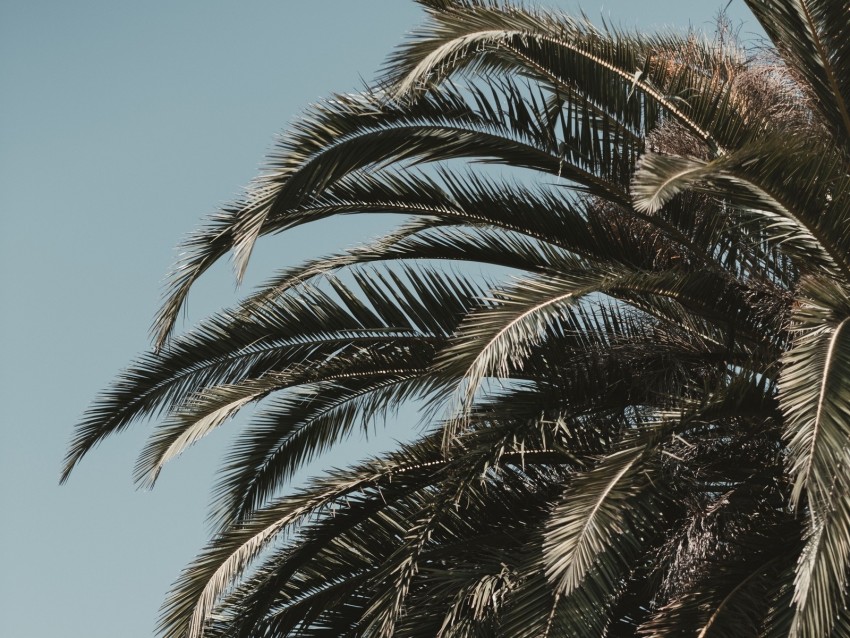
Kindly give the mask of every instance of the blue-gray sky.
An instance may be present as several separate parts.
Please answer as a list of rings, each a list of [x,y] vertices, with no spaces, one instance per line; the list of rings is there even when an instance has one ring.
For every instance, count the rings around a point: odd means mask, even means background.
[[[102,445],[82,463],[66,486],[58,487],[59,468],[73,426],[97,391],[148,344],[148,330],[177,242],[215,208],[232,200],[256,173],[275,137],[307,104],[331,93],[355,90],[374,75],[388,52],[422,19],[422,10],[406,0],[253,0],[249,2],[214,0],[131,2],[123,0],[0,0],[0,299],[0,635],[12,638],[134,638],[152,635],[160,603],[174,578],[206,540],[205,518],[215,467],[227,436],[219,433],[168,467],[154,492],[135,491],[131,477],[133,461],[149,429],[144,423]],[[379,226],[369,218],[304,229],[262,245],[250,269],[246,290],[276,268],[368,238]],[[649,3],[593,0],[580,4],[589,16],[629,27],[711,28],[713,17],[725,0],[659,0]],[[186,326],[237,298],[231,274],[224,264],[209,274],[191,297]],[[729,13],[745,33],[757,30],[740,0],[733,0]],[[579,3],[540,0],[542,5],[576,11]],[[363,448],[356,442],[345,450],[352,461]]]

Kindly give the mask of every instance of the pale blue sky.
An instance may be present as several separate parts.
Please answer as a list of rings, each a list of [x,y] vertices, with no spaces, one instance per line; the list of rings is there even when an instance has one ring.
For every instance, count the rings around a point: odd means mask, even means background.
[[[145,423],[99,447],[77,470],[67,486],[58,487],[59,467],[73,426],[97,391],[147,345],[148,330],[177,242],[207,214],[235,197],[255,174],[276,135],[305,105],[335,91],[351,91],[373,76],[386,55],[422,17],[421,9],[406,0],[253,0],[249,2],[195,0],[132,2],[121,0],[0,0],[0,256],[2,260],[0,337],[0,635],[10,638],[134,638],[152,635],[158,608],[170,584],[206,539],[205,516],[214,470],[227,434],[216,435],[166,469],[154,492],[135,491],[131,479],[132,463],[148,429]],[[371,218],[306,228],[261,246],[249,270],[248,288],[278,267],[370,237],[380,226]],[[621,0],[581,4],[592,20],[604,15],[625,26],[711,27],[713,15],[725,0],[702,2],[667,0],[636,4]],[[236,299],[231,274],[225,266],[213,270],[192,296],[186,326]],[[360,455],[364,447],[356,442],[331,461],[338,466]],[[729,14],[736,20],[749,19],[741,0],[733,0]],[[545,6],[576,10],[578,3],[549,1]]]

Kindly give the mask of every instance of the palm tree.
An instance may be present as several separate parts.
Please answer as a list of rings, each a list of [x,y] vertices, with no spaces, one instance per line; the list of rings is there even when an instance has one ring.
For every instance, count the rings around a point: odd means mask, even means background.
[[[584,20],[482,0],[421,0],[430,18],[389,60],[380,81],[358,95],[337,95],[311,109],[286,137],[246,199],[222,211],[188,241],[155,326],[155,345],[102,393],[75,432],[62,480],[94,445],[141,418],[167,413],[138,459],[136,475],[142,485],[153,485],[162,465],[249,404],[262,408],[234,441],[215,492],[215,537],[179,578],[164,607],[161,628],[164,636],[849,636],[850,502],[850,7],[845,0],[747,0],[775,48],[751,58],[725,39],[639,35],[595,28]],[[220,312],[183,336],[170,336],[188,291],[208,267],[232,250],[240,277],[257,238],[337,214],[405,213],[406,223],[371,243],[280,272],[237,307]],[[354,431],[411,399],[418,400],[426,423],[415,441],[290,493],[282,492],[294,471]]]

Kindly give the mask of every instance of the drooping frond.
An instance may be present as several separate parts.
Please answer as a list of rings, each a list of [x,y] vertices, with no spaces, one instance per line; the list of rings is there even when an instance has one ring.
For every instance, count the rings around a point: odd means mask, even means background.
[[[796,612],[792,625],[793,635],[825,635],[831,630],[837,608],[845,592],[850,564],[850,481],[847,470],[850,459],[850,396],[847,385],[847,376],[850,372],[850,299],[841,288],[827,281],[808,279],[803,284],[801,304],[792,315],[793,343],[785,355],[779,395],[786,421],[785,433],[789,454],[789,471],[792,482],[791,501],[795,507],[803,507],[804,497],[809,519],[808,539],[797,569],[794,598]]]
[[[187,568],[175,586],[163,611],[162,628],[165,636],[200,636],[218,599],[227,593],[234,581],[258,555],[285,530],[306,520],[318,512],[329,511],[335,503],[337,507],[358,494],[372,493],[377,495],[382,490],[404,491],[415,488],[433,472],[433,467],[441,463],[435,447],[426,441],[397,453],[385,461],[378,460],[364,464],[358,470],[341,472],[329,476],[296,496],[290,496],[259,511],[248,521],[225,532],[213,541],[192,566]]]
[[[569,157],[559,157],[556,132],[540,122],[540,103],[529,97],[516,81],[506,81],[486,89],[470,84],[462,89],[452,87],[412,104],[391,103],[382,94],[341,95],[316,107],[281,144],[280,152],[269,160],[270,170],[252,189],[244,205],[227,210],[213,218],[209,227],[192,236],[184,246],[186,257],[176,266],[166,301],[157,318],[155,329],[157,345],[164,344],[191,285],[209,267],[233,248],[238,272],[244,271],[254,243],[260,235],[278,232],[329,214],[326,207],[316,208],[312,201],[350,173],[395,162],[418,163],[463,158],[481,159],[563,176],[590,192],[626,204],[625,187],[638,147],[590,118],[575,117],[587,129],[582,142]],[[393,209],[384,201],[362,207],[359,212]],[[621,169],[623,179],[611,180],[608,173]],[[602,147],[619,148],[616,153],[601,154]],[[617,168],[625,160],[628,165]]]
[[[353,356],[359,346],[384,343],[386,348],[404,347],[394,339],[405,336],[419,343],[446,338],[476,296],[475,286],[461,278],[438,277],[433,273],[408,271],[405,279],[357,276],[354,287],[335,281],[332,293],[308,283],[266,305],[253,308],[246,314],[238,308],[213,317],[188,334],[175,340],[167,350],[144,355],[115,382],[90,408],[71,445],[63,475],[63,481],[81,458],[102,439],[125,428],[134,420],[172,410],[185,413],[157,445],[177,440],[193,422],[184,417],[198,410],[182,406],[188,401],[197,404],[197,393],[207,387],[242,384],[249,380],[270,386],[250,400],[271,391],[273,375],[277,374],[278,388],[316,380],[315,367],[332,360],[341,365],[347,352]],[[223,420],[214,417],[195,430],[206,432]],[[155,467],[142,460],[139,470],[144,474]],[[198,438],[190,435],[183,443]]]
[[[626,557],[620,546],[627,537],[633,544],[647,521],[641,520],[647,515],[633,497],[644,487],[652,486],[652,476],[641,464],[645,450],[640,448],[618,450],[607,456],[593,469],[575,478],[552,513],[547,528],[544,544],[544,558],[547,578],[554,584],[556,595],[569,595],[581,586],[589,570],[606,551],[613,549],[612,554]]]

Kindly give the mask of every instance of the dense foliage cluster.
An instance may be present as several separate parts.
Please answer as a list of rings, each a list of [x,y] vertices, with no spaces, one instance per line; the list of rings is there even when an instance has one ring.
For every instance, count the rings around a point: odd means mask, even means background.
[[[290,131],[245,200],[219,213],[189,240],[156,323],[156,344],[103,392],[76,431],[63,477],[98,442],[143,417],[167,413],[138,459],[137,480],[152,485],[163,464],[248,405],[260,403],[256,416],[234,439],[215,494],[215,537],[176,583],[164,607],[161,630],[168,638],[243,636],[849,636],[848,575],[850,568],[850,4],[845,0],[746,0],[774,46],[747,54],[727,37],[646,35],[604,30],[559,14],[479,0],[423,0],[429,19],[389,59],[381,78],[361,95],[338,95],[312,108]],[[171,329],[191,286],[212,264],[232,251],[240,276],[258,237],[348,213],[402,213],[407,221],[379,240],[282,271],[242,303],[173,338]],[[429,419],[417,439],[385,455],[327,475],[299,491],[285,491],[288,478],[307,461],[407,400],[416,400]]]

